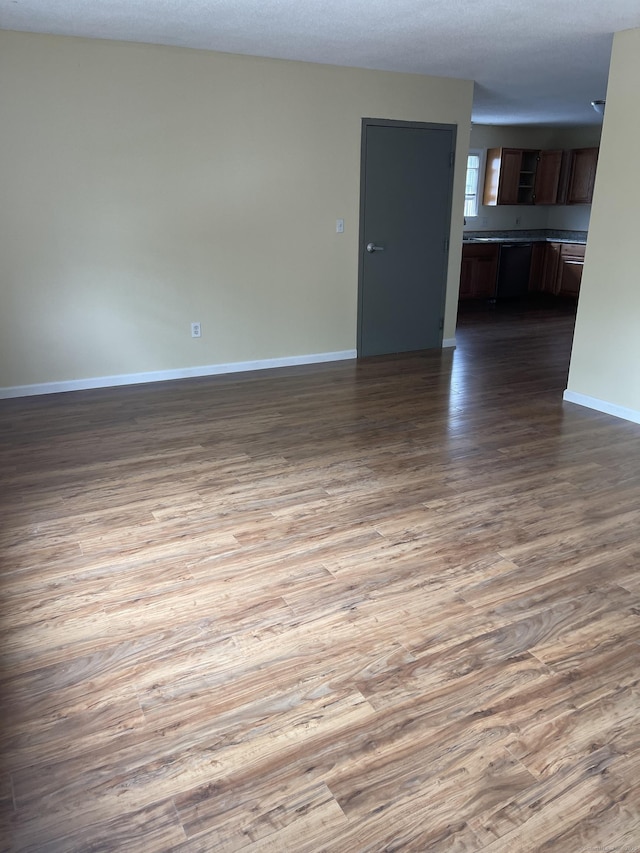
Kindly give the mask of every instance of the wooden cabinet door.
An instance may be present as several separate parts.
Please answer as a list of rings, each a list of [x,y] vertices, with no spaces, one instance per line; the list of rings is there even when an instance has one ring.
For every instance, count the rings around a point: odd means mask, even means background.
[[[559,295],[564,296],[577,297],[579,294],[583,268],[583,262],[575,259],[569,259],[561,258],[558,275],[558,291]]]
[[[547,246],[547,242],[535,242],[532,247],[532,253],[528,289],[532,292],[543,291],[543,282],[542,282],[545,258]]]
[[[590,204],[592,200],[599,149],[595,148],[576,149],[572,153],[572,162],[567,197],[567,204]]]
[[[487,150],[483,199],[483,204],[487,206],[494,206],[500,204],[511,204],[517,202],[518,185],[522,155],[522,151],[518,149],[492,148]]]
[[[486,244],[472,244],[463,245],[459,294],[459,299],[486,299],[495,297],[497,281],[497,274],[499,251],[498,243]]]
[[[562,150],[548,150],[540,152],[535,179],[535,185],[534,200],[535,204],[555,204],[557,201],[561,167],[563,154]]]
[[[463,255],[461,265],[461,272],[459,292],[459,299],[463,300],[473,298],[473,267],[474,263],[471,258],[465,258],[463,246]]]
[[[571,175],[572,157],[572,151],[568,150],[563,150],[562,155],[557,198],[557,204],[561,205],[565,205],[567,201],[570,173]]]
[[[473,270],[473,294],[474,298],[492,298],[496,296],[497,276],[497,253],[495,257],[481,257],[475,259]]]
[[[518,203],[518,192],[522,159],[522,150],[518,149],[502,149],[502,154],[500,168],[500,175],[497,200],[497,203],[503,205],[514,205]]]
[[[562,296],[577,297],[579,294],[584,263],[585,249],[584,245],[578,244],[562,244],[560,248],[560,257],[557,276],[557,292]]]
[[[560,260],[560,244],[556,243],[547,243],[544,256],[544,260],[541,281],[541,290],[546,293],[557,294],[559,286],[558,279],[558,271]]]

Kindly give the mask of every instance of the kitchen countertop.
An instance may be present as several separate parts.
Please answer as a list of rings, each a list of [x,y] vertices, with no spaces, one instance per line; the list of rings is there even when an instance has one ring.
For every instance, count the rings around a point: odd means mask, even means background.
[[[463,233],[463,243],[500,243],[507,242],[511,243],[552,242],[586,244],[587,240],[587,231],[574,231],[547,229],[535,229],[537,230],[497,231],[467,231]]]

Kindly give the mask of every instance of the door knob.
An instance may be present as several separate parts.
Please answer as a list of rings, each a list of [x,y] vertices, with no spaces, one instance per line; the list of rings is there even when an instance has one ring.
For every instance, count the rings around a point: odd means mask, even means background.
[[[367,244],[366,248],[367,252],[372,253],[373,253],[377,251],[384,251],[384,247],[375,245],[373,242],[371,242]]]

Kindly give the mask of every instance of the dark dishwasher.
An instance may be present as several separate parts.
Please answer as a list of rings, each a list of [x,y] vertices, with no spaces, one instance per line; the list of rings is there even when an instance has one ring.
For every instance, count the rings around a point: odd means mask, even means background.
[[[525,297],[528,291],[529,274],[531,265],[532,243],[503,243],[501,247],[499,259],[498,277],[496,295],[497,299],[517,299]]]

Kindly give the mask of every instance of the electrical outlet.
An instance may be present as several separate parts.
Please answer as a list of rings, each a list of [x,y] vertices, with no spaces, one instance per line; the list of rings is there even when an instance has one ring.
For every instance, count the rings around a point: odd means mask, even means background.
[[[200,338],[202,333],[201,328],[201,322],[191,322],[191,334],[192,338]]]
[[[336,233],[343,233],[344,231],[344,219],[341,218],[336,220]]]

